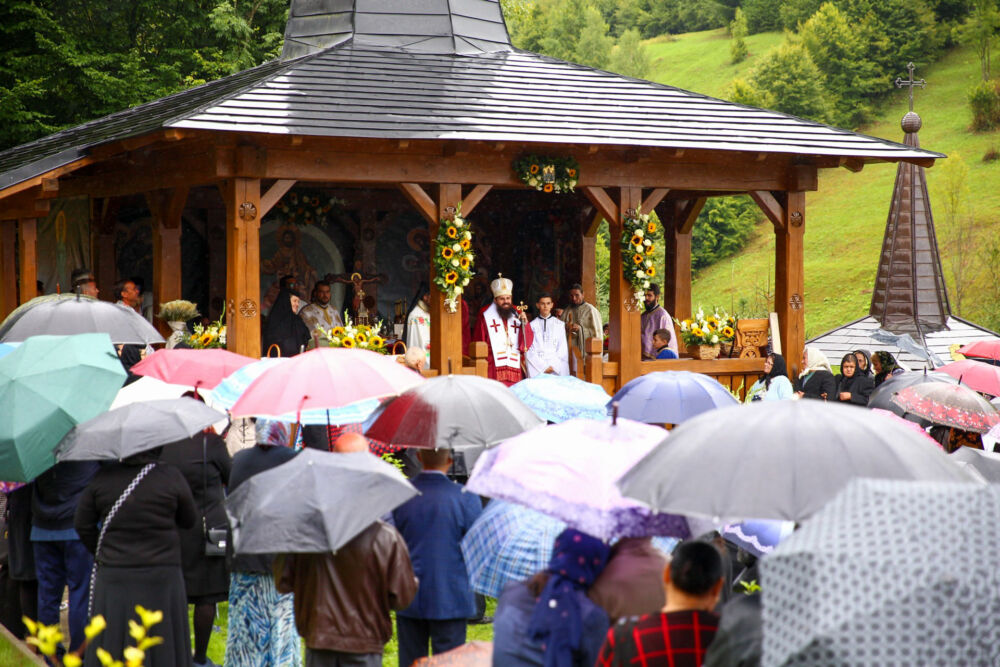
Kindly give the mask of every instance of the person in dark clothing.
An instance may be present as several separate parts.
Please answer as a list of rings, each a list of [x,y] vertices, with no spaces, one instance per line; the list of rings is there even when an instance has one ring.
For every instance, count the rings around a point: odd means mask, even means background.
[[[118,346],[118,354],[123,367],[128,374],[127,378],[123,385],[126,386],[138,380],[140,376],[131,372],[131,368],[142,359],[143,346],[134,344],[126,344]]]
[[[899,366],[892,354],[886,351],[879,350],[875,352],[871,359],[872,365],[872,369],[875,373],[874,380],[874,386],[878,387],[889,377],[904,372]]]
[[[827,357],[817,348],[806,346],[803,351],[802,364],[803,369],[795,383],[794,388],[800,398],[806,398],[824,400],[835,400],[836,382]]]
[[[293,596],[289,594],[282,595],[277,592],[272,574],[274,555],[235,555],[230,542],[229,626],[224,664],[228,667],[249,667],[262,664],[279,665],[283,667],[300,667],[302,653],[294,619]],[[289,438],[288,426],[282,422],[258,419],[255,425],[256,445],[238,452],[233,458],[228,490],[231,494],[244,482],[255,475],[280,465],[295,457],[297,451],[287,446]]]
[[[63,461],[38,476],[33,485],[31,537],[38,581],[38,622],[54,626],[60,622],[60,606],[65,588],[69,586],[69,609],[70,651],[76,650],[84,640],[84,631],[87,621],[87,607],[89,588],[89,577],[93,562],[92,556],[80,540],[73,527],[74,515],[80,496],[100,467],[95,461]]]
[[[224,506],[225,494],[224,487],[229,481],[231,460],[223,439],[209,429],[188,439],[166,446],[160,459],[162,464],[174,466],[181,472],[191,489],[199,515],[195,525],[180,532],[180,542],[186,594],[188,603],[194,605],[193,621],[194,639],[194,666],[210,664],[206,654],[218,603],[228,599],[229,576],[223,555],[206,555],[206,544],[209,529],[227,527],[227,519]]]
[[[836,391],[835,395],[838,402],[863,406],[867,406],[869,398],[874,388],[874,379],[860,373],[857,368],[857,359],[855,353],[847,353],[842,359],[840,367],[841,374],[836,377]]]
[[[8,550],[8,575],[17,587],[17,599],[15,603],[19,611],[14,615],[15,627],[10,630],[21,639],[25,638],[25,627],[21,621],[22,615],[35,620],[38,616],[38,586],[34,556],[30,540],[32,518],[31,511],[33,484],[29,483],[9,492],[6,507]]]
[[[751,595],[743,594],[737,595],[722,607],[718,630],[705,655],[704,667],[756,667],[761,664],[763,639],[761,595],[756,593]]]
[[[275,344],[280,351],[280,356],[287,357],[299,354],[301,347],[307,344],[310,338],[309,328],[297,314],[300,302],[299,296],[283,288],[275,298],[274,304],[270,309],[264,331],[264,350],[267,355],[271,348]]]
[[[867,350],[859,349],[853,352],[856,359],[857,369],[858,374],[869,377],[873,376],[871,365],[871,355]]]
[[[163,612],[163,620],[154,627],[153,635],[163,638],[163,643],[146,650],[145,667],[189,667],[191,663],[190,639],[178,529],[188,529],[195,526],[198,514],[188,483],[176,468],[158,463],[161,447],[103,466],[81,495],[75,518],[74,526],[82,542],[95,557],[97,570],[92,592],[92,615],[104,615],[108,628],[88,644],[84,667],[97,667],[101,664],[96,654],[97,648],[103,648],[114,656],[121,656],[125,647],[131,643],[128,621],[136,618],[135,605]],[[127,499],[109,519],[110,512],[130,487]]]

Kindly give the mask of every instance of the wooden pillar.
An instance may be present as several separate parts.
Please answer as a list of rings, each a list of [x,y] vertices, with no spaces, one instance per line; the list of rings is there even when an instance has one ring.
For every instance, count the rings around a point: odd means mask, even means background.
[[[614,220],[609,220],[610,239],[612,239],[610,270],[609,316],[610,324],[609,359],[619,364],[619,373],[616,388],[620,388],[627,382],[640,374],[641,363],[640,304],[634,302],[634,291],[631,285],[624,277],[621,256],[617,246],[617,240],[621,237],[623,225],[622,215],[629,209],[639,209],[642,203],[642,192],[640,188],[624,187],[620,189],[620,196],[618,204],[619,216]]]
[[[674,317],[683,320],[691,317],[692,312],[691,293],[691,273],[692,269],[691,256],[693,226],[705,203],[705,198],[670,201],[662,207],[663,213],[665,252],[664,282],[662,291],[664,308]]]
[[[462,336],[461,305],[452,313],[446,308],[444,294],[434,286],[435,271],[433,261],[429,266],[431,286],[430,293],[431,337],[430,366],[441,374],[458,373],[462,367]],[[439,221],[445,214],[448,207],[457,207],[462,197],[461,184],[440,184],[437,202],[437,220],[430,221],[429,230],[433,250],[433,240],[437,237]]]
[[[588,223],[581,240],[581,283],[585,301],[594,305],[598,304],[597,285],[596,251],[597,231],[603,217],[602,213],[596,212]]]
[[[226,291],[227,346],[229,350],[254,358],[261,357],[260,279],[259,274],[259,234],[261,203],[260,180],[251,178],[235,178],[225,182],[220,189],[226,205],[227,216],[226,225],[227,242]]]
[[[16,245],[16,220],[0,220],[0,322],[18,305],[17,298]]]
[[[804,235],[805,193],[801,191],[787,192],[787,202],[782,211],[782,225],[775,225],[776,242],[775,263],[775,308],[778,315],[781,343],[790,376],[795,378],[801,370],[801,357],[805,342],[804,311],[804,254],[803,245]]]
[[[154,313],[158,313],[162,303],[182,298],[181,218],[187,199],[188,187],[180,187],[172,189],[162,190],[145,194],[153,220],[153,275]],[[169,327],[157,318],[157,327],[165,336],[169,334]]]
[[[37,296],[37,218],[21,218],[19,222],[20,280],[19,289],[19,303],[22,304]]]

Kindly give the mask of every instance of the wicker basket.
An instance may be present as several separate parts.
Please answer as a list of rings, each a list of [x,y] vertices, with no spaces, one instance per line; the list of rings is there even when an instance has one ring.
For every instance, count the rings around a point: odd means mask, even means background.
[[[714,345],[688,345],[687,349],[693,358],[703,360],[712,360],[718,358],[720,351],[720,345],[716,344]]]

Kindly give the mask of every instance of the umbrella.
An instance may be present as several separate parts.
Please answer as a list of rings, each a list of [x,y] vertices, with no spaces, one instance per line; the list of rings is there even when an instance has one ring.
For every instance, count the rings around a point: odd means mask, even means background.
[[[789,521],[757,520],[724,525],[720,533],[725,539],[759,557],[772,552],[779,543],[793,532],[794,523]]]
[[[15,350],[18,344],[10,343],[0,343],[0,358],[6,356]]]
[[[892,400],[905,410],[935,423],[970,432],[985,433],[1000,421],[1000,414],[988,401],[971,389],[958,385],[924,384],[903,389],[894,396]]]
[[[1000,361],[1000,340],[996,339],[990,340],[983,340],[974,342],[959,349],[958,352],[966,357],[987,359]]]
[[[541,424],[541,420],[504,385],[498,381],[469,375],[449,375],[431,379],[407,391],[388,403],[366,431],[368,437],[398,446],[432,449],[447,448],[459,450],[491,446]]]
[[[244,366],[254,363],[254,359],[222,349],[182,349],[159,349],[131,367],[131,372],[137,375],[153,377],[168,383],[198,388],[210,389],[218,385],[223,379]]]
[[[542,374],[535,377],[523,380],[513,385],[511,389],[518,398],[541,418],[549,422],[558,423],[577,417],[604,421],[607,415],[606,405],[611,398],[601,386],[581,380],[573,376],[562,376],[550,374]]]
[[[567,527],[564,522],[518,504],[493,499],[486,507],[467,532],[460,543],[471,586],[476,592],[496,598],[509,583],[524,580],[547,567],[550,559],[554,540]]]
[[[493,663],[493,642],[487,641],[473,640],[452,649],[416,660],[411,667],[490,667]]]
[[[109,409],[113,410],[134,403],[158,400],[179,398],[192,389],[182,385],[169,384],[152,377],[142,377],[134,382],[121,388],[115,397]]]
[[[869,399],[868,407],[886,410],[914,421],[921,422],[925,426],[929,423],[918,417],[906,414],[905,410],[891,400],[898,391],[910,386],[927,383],[935,383],[958,384],[957,380],[944,373],[930,372],[925,370],[920,372],[912,371],[889,377],[878,387],[874,390]]]
[[[53,449],[73,426],[106,410],[126,378],[126,374],[107,334],[86,334],[73,336],[35,336],[0,360],[0,479],[8,481],[29,481],[55,464]]]
[[[423,382],[423,378],[390,357],[365,350],[337,348],[317,348],[265,369],[263,373],[252,382],[232,407],[231,412],[234,417],[253,416],[279,417],[288,413],[298,413],[311,409],[332,409],[367,399],[388,397],[401,393]]]
[[[923,436],[943,449],[943,445],[929,435],[925,429],[919,423],[902,417],[892,412],[878,408],[872,408],[870,412],[884,417],[902,425],[910,430]]]
[[[187,439],[215,423],[225,419],[224,415],[197,400],[189,398],[178,398],[130,404],[107,412],[74,427],[59,444],[56,454],[57,460],[120,460],[162,445]]]
[[[288,462],[254,476],[239,486],[227,499],[226,506],[232,527],[235,551],[240,554],[269,553],[319,553],[334,552],[376,520],[416,495],[417,491],[395,468],[367,452],[340,454],[304,449]]]
[[[618,391],[608,404],[609,412],[614,401],[618,403],[619,416],[642,422],[679,424],[690,418],[707,411],[739,404],[738,400],[713,378],[702,374],[686,371],[659,371],[640,376],[630,381]]]
[[[836,665],[997,665],[1000,626],[992,622],[1000,612],[1000,589],[997,585],[996,545],[1000,543],[1000,487],[992,485],[952,484],[874,480],[856,480],[761,562],[763,588],[763,665],[829,666]]]
[[[989,483],[1000,484],[1000,454],[962,446],[948,456],[952,459],[972,467]]]
[[[753,403],[706,413],[682,423],[618,482],[624,495],[639,500],[660,511],[727,519],[774,519],[798,521],[812,515],[854,477],[966,482],[970,478],[935,445],[906,427],[860,408],[810,400]]]
[[[1000,367],[978,361],[968,359],[947,364],[937,369],[957,379],[963,384],[976,391],[993,396],[1000,396]]]
[[[654,447],[665,435],[660,428],[620,418],[617,423],[575,419],[560,424],[537,427],[488,450],[483,454],[466,486],[468,491],[522,504],[564,521],[571,527],[602,539],[659,535],[688,537],[691,533],[684,517],[657,512],[621,496],[614,481]]]
[[[130,308],[81,295],[59,294],[37,297],[16,308],[0,325],[0,342],[24,341],[33,336],[46,334],[57,335],[68,335],[84,333],[107,333],[114,344],[138,344],[145,345],[165,342],[163,338],[150,323]]]

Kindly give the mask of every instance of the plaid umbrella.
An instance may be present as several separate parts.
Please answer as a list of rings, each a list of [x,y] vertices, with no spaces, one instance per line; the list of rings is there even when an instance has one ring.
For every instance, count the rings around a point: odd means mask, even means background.
[[[897,393],[892,400],[906,411],[942,425],[970,432],[985,433],[1000,421],[1000,413],[987,401],[974,391],[964,386],[935,383],[926,383],[905,388]]]
[[[1000,588],[997,584],[996,550],[1000,540],[1000,486],[856,479],[761,562],[763,597],[763,665],[827,666],[840,665],[997,665],[1000,658],[1000,625],[992,621],[1000,614]]]

